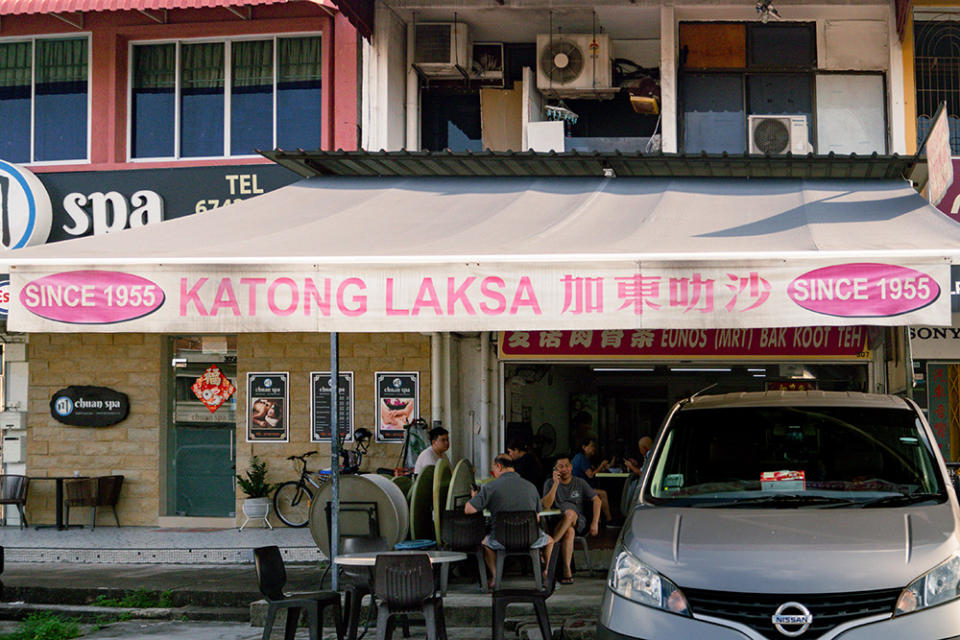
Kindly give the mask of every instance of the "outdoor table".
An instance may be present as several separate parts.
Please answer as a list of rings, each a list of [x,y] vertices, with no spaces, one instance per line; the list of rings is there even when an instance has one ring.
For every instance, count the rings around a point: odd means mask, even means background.
[[[604,478],[626,478],[632,475],[628,472],[601,472],[595,474],[595,477]]]
[[[594,477],[604,484],[603,488],[607,491],[611,511],[613,511],[616,504],[617,509],[617,513],[619,513],[619,507],[626,482],[614,482],[617,480],[623,480],[625,481],[633,475],[629,472],[618,471],[614,472],[607,471],[605,472],[596,473]]]
[[[36,525],[34,529],[49,528],[55,528],[58,530],[63,530],[68,528],[63,519],[64,485],[64,481],[70,479],[83,479],[87,476],[72,476],[56,476],[30,477],[30,482],[51,480],[55,481],[55,524]],[[70,528],[82,528],[83,525],[76,524],[68,526]]]
[[[450,564],[467,559],[467,554],[462,552],[440,551],[429,550],[431,551],[386,551],[346,554],[337,555],[334,559],[334,564],[341,566],[356,566],[371,567],[375,566],[377,556],[381,554],[427,554],[432,565],[440,567],[440,589],[442,597],[446,595],[446,590]],[[360,598],[356,598],[351,606],[361,607]],[[350,612],[345,612],[345,616],[351,616]]]

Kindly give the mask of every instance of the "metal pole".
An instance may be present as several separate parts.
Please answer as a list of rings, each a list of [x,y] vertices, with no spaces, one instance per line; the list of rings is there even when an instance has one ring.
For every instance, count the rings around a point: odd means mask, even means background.
[[[338,556],[339,537],[339,508],[340,504],[339,487],[339,436],[338,413],[339,380],[338,351],[338,332],[331,332],[330,340],[331,410],[331,460],[332,498],[330,532],[330,563]],[[334,591],[338,591],[338,579],[336,567],[331,568],[331,586]]]

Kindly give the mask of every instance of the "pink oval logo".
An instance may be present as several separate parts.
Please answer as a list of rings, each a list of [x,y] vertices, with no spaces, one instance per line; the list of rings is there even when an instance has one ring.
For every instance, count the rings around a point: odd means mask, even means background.
[[[91,270],[82,270],[53,274],[31,281],[22,288],[19,295],[20,303],[31,312],[46,319],[73,324],[108,324],[129,321],[148,315],[162,306],[165,300],[165,296],[160,286],[145,278],[122,272]]]
[[[940,296],[940,288],[933,277],[913,269],[895,265],[871,263],[855,263],[820,268],[806,273],[791,282],[787,291],[791,299],[803,308],[821,314],[843,317],[886,317],[899,315],[923,308],[933,303]]]

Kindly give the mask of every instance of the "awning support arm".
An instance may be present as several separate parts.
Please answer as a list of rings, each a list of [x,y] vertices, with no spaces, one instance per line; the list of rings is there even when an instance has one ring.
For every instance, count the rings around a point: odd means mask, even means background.
[[[56,13],[51,13],[50,15],[58,19],[79,30],[83,29],[83,12],[77,12],[75,18],[72,14]]]
[[[167,10],[165,9],[154,10],[144,9],[138,9],[139,13],[152,20],[160,24],[167,24]]]
[[[252,7],[249,6],[241,8],[229,6],[224,7],[228,11],[243,20],[252,20]]]

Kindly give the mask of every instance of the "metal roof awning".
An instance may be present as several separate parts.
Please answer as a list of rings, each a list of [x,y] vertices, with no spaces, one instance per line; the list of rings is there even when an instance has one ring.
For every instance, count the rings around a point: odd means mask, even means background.
[[[180,9],[214,8],[216,7],[233,8],[294,2],[299,0],[0,0],[0,15],[35,14],[49,14],[79,12],[136,10],[141,11]],[[311,2],[333,8],[328,0],[305,0]]]
[[[829,325],[950,324],[949,265],[960,252],[960,226],[931,206],[903,180],[528,177],[489,178],[468,177],[312,178],[221,209],[122,232],[23,249],[9,253],[13,291],[8,326],[16,331],[103,332],[447,331],[561,329],[729,328]]]
[[[515,176],[602,177],[606,176],[671,178],[678,177],[733,178],[864,179],[890,180],[908,176],[916,165],[926,162],[912,156],[850,155],[796,156],[789,154],[780,156],[684,154],[650,154],[610,152],[583,153],[574,151],[560,153],[516,152],[432,152],[306,151],[302,150],[290,151],[277,149],[260,153],[304,177],[325,176],[398,176],[493,177]]]

